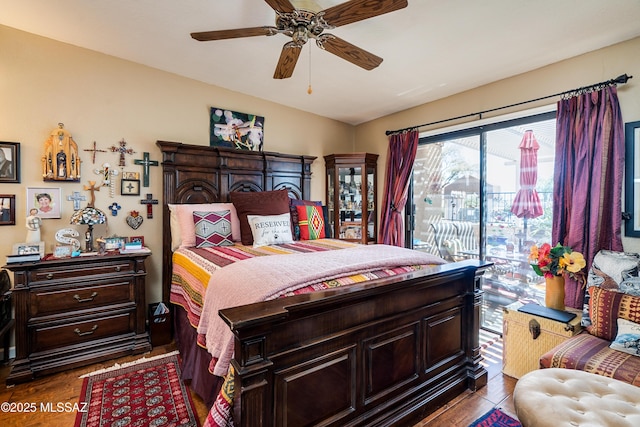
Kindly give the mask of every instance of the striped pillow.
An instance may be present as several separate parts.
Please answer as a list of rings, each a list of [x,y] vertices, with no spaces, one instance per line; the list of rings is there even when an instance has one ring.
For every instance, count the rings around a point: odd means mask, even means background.
[[[622,318],[636,323],[640,323],[640,297],[626,294],[619,292],[611,291],[595,286],[589,288],[590,299],[589,304],[592,325],[586,328],[591,334],[609,341],[614,340],[617,334],[617,319]]]

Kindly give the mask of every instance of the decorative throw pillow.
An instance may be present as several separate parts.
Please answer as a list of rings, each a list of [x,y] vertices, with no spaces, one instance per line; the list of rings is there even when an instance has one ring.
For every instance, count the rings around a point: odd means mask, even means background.
[[[299,217],[297,207],[300,206],[322,206],[322,202],[296,199],[290,199],[290,208],[292,224],[293,236],[295,240],[300,240],[300,232]]]
[[[293,243],[293,239],[291,231],[291,218],[289,212],[283,214],[266,216],[256,215],[248,215],[247,219],[252,231],[253,242],[253,246],[256,247],[274,244],[278,244]]]
[[[610,348],[634,355],[640,357],[640,324],[623,319],[617,319],[618,331],[617,335],[614,341],[611,343]]]
[[[589,305],[592,323],[587,329],[591,334],[609,341],[613,340],[617,333],[617,319],[620,318],[634,322],[640,323],[640,297],[603,289],[596,286],[589,288],[590,300]]]
[[[195,231],[195,242],[197,248],[217,246],[224,246],[233,245],[232,237],[231,217],[229,210],[212,212],[196,211],[192,212]]]
[[[583,313],[581,323],[583,327],[587,327],[592,324],[589,308],[589,302],[590,296],[588,291],[590,287],[595,286],[610,290],[614,290],[633,295],[640,295],[640,288],[638,274],[638,268],[640,261],[640,254],[605,250],[600,250],[595,256],[591,267],[587,276],[587,288],[585,294]]]
[[[253,240],[252,231],[247,218],[248,215],[276,215],[286,213],[290,216],[288,191],[284,189],[283,190],[256,192],[231,192],[229,196],[237,211],[240,223],[241,237],[242,244],[247,245],[253,244]]]
[[[172,250],[182,247],[192,247],[196,246],[194,223],[192,215],[194,211],[206,211],[210,212],[228,210],[230,211],[231,218],[232,238],[233,241],[240,241],[241,236],[240,229],[240,223],[233,203],[206,203],[204,204],[168,204],[170,212],[170,224],[172,244]]]
[[[311,206],[307,205],[305,206],[296,206],[298,217],[299,231],[301,240],[312,240],[324,238],[326,237],[325,232],[325,220],[322,208],[322,206]]]

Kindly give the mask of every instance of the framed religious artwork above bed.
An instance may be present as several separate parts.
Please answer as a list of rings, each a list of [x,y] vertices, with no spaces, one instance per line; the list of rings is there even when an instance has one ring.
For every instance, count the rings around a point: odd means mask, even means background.
[[[246,113],[242,113],[216,107],[211,107],[210,114],[210,145],[214,146],[235,148],[240,150],[263,151],[264,127],[264,117]]]
[[[622,216],[625,221],[625,235],[628,237],[640,237],[640,121],[630,122],[625,124],[625,211]]]

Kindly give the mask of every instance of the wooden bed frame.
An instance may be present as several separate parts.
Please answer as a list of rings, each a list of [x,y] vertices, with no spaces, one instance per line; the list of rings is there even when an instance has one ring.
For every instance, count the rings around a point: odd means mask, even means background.
[[[220,314],[235,334],[235,356],[232,362],[235,372],[234,422],[236,426],[293,426],[304,425],[349,426],[412,425],[467,389],[476,390],[486,385],[487,372],[480,364],[479,328],[482,297],[479,280],[490,263],[468,260],[354,285],[221,310]],[[313,157],[237,150],[158,141],[163,157],[164,196],[163,203],[163,298],[169,302],[171,271],[171,253],[168,203],[226,202],[230,191],[262,191],[287,188],[292,197],[308,199]]]

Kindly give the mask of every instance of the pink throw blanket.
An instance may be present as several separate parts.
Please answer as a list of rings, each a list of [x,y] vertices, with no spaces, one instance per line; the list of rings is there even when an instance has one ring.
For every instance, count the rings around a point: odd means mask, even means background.
[[[429,265],[446,263],[441,258],[421,252],[387,245],[365,245],[357,247],[318,253],[305,253],[253,258],[234,263],[212,273],[205,297],[203,309],[197,332],[206,336],[206,346],[209,352],[217,361],[213,373],[222,377],[226,376],[233,353],[234,341],[233,332],[217,313],[221,309],[274,299],[285,293],[320,281],[329,280],[344,276],[409,265]]]

